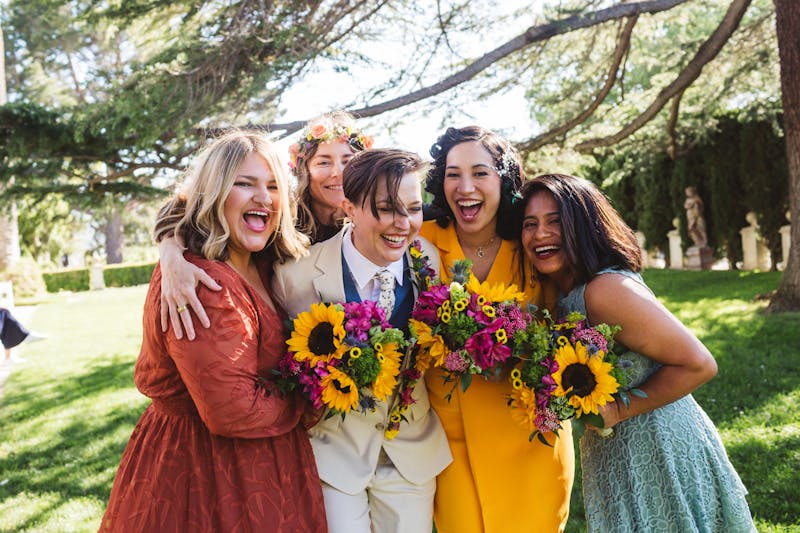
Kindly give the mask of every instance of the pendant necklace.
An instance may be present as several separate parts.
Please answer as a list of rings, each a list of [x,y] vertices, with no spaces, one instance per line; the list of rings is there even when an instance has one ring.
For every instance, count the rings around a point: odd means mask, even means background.
[[[478,245],[476,249],[476,252],[479,258],[483,258],[485,254],[484,246],[485,247],[491,245],[495,240],[498,237],[495,235],[490,239],[482,244]]]

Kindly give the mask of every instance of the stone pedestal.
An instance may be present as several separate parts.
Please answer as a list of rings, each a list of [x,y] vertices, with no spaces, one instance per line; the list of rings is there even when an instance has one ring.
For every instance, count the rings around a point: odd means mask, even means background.
[[[105,288],[103,270],[103,264],[92,264],[90,267],[90,290],[99,290]]]
[[[756,269],[769,270],[771,266],[771,260],[769,251],[758,233],[757,219],[755,213],[751,212],[747,214],[746,218],[750,225],[740,230],[740,234],[742,239],[743,257],[742,270],[754,270]]]
[[[687,270],[709,270],[714,262],[714,254],[710,247],[706,246],[701,247],[693,246],[687,249]]]
[[[791,225],[786,225],[781,227],[779,231],[781,236],[782,250],[782,263],[778,265],[781,270],[783,270],[788,262],[789,253],[791,242]]]
[[[679,231],[676,229],[668,232],[669,246],[669,268],[682,270],[684,268],[683,261],[683,255],[681,243],[681,239]]]
[[[640,231],[635,231],[635,235],[641,251],[642,259],[642,266],[646,268],[651,266],[648,254],[645,246],[646,242],[645,235]]]

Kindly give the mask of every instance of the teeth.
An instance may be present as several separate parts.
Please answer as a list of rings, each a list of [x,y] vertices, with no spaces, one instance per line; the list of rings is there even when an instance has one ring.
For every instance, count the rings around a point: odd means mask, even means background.
[[[269,215],[268,213],[263,211],[251,210],[252,211],[248,211],[244,214],[249,215],[253,215],[265,217],[268,217]]]
[[[462,201],[458,202],[458,205],[462,207],[470,207],[481,204],[483,202],[476,200],[468,200],[466,201]]]
[[[405,241],[405,237],[395,237],[384,235],[382,235],[382,238],[393,243],[398,244],[399,244]]]
[[[549,246],[544,246],[536,248],[535,251],[537,253],[544,253],[552,251],[557,251],[561,248],[559,246],[551,245],[547,245]]]
[[[330,190],[334,190],[339,191],[343,190],[343,189],[342,185],[333,185],[325,187],[328,188]]]

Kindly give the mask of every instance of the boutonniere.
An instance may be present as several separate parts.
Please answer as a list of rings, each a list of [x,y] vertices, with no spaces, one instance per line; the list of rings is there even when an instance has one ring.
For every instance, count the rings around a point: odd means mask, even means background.
[[[412,281],[420,292],[428,289],[432,281],[436,276],[436,270],[431,266],[429,257],[424,254],[420,240],[414,240],[409,249],[411,259]]]

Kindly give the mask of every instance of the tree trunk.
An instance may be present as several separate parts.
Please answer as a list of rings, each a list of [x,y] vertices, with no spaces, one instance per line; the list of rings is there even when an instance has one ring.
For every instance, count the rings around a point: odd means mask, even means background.
[[[107,264],[118,264],[123,262],[123,243],[124,239],[121,207],[113,204],[110,208],[109,218],[104,228],[106,251],[106,260]]]
[[[791,222],[791,244],[789,256],[779,288],[771,299],[768,310],[774,312],[800,310],[800,38],[800,3],[796,0],[774,0],[780,63],[782,99],[789,179],[789,187]]]
[[[5,270],[15,266],[20,257],[20,248],[17,212],[16,204],[12,202],[7,207],[0,210],[0,270]],[[4,57],[4,37],[2,27],[0,27],[0,105],[5,105],[7,101],[6,82]]]

